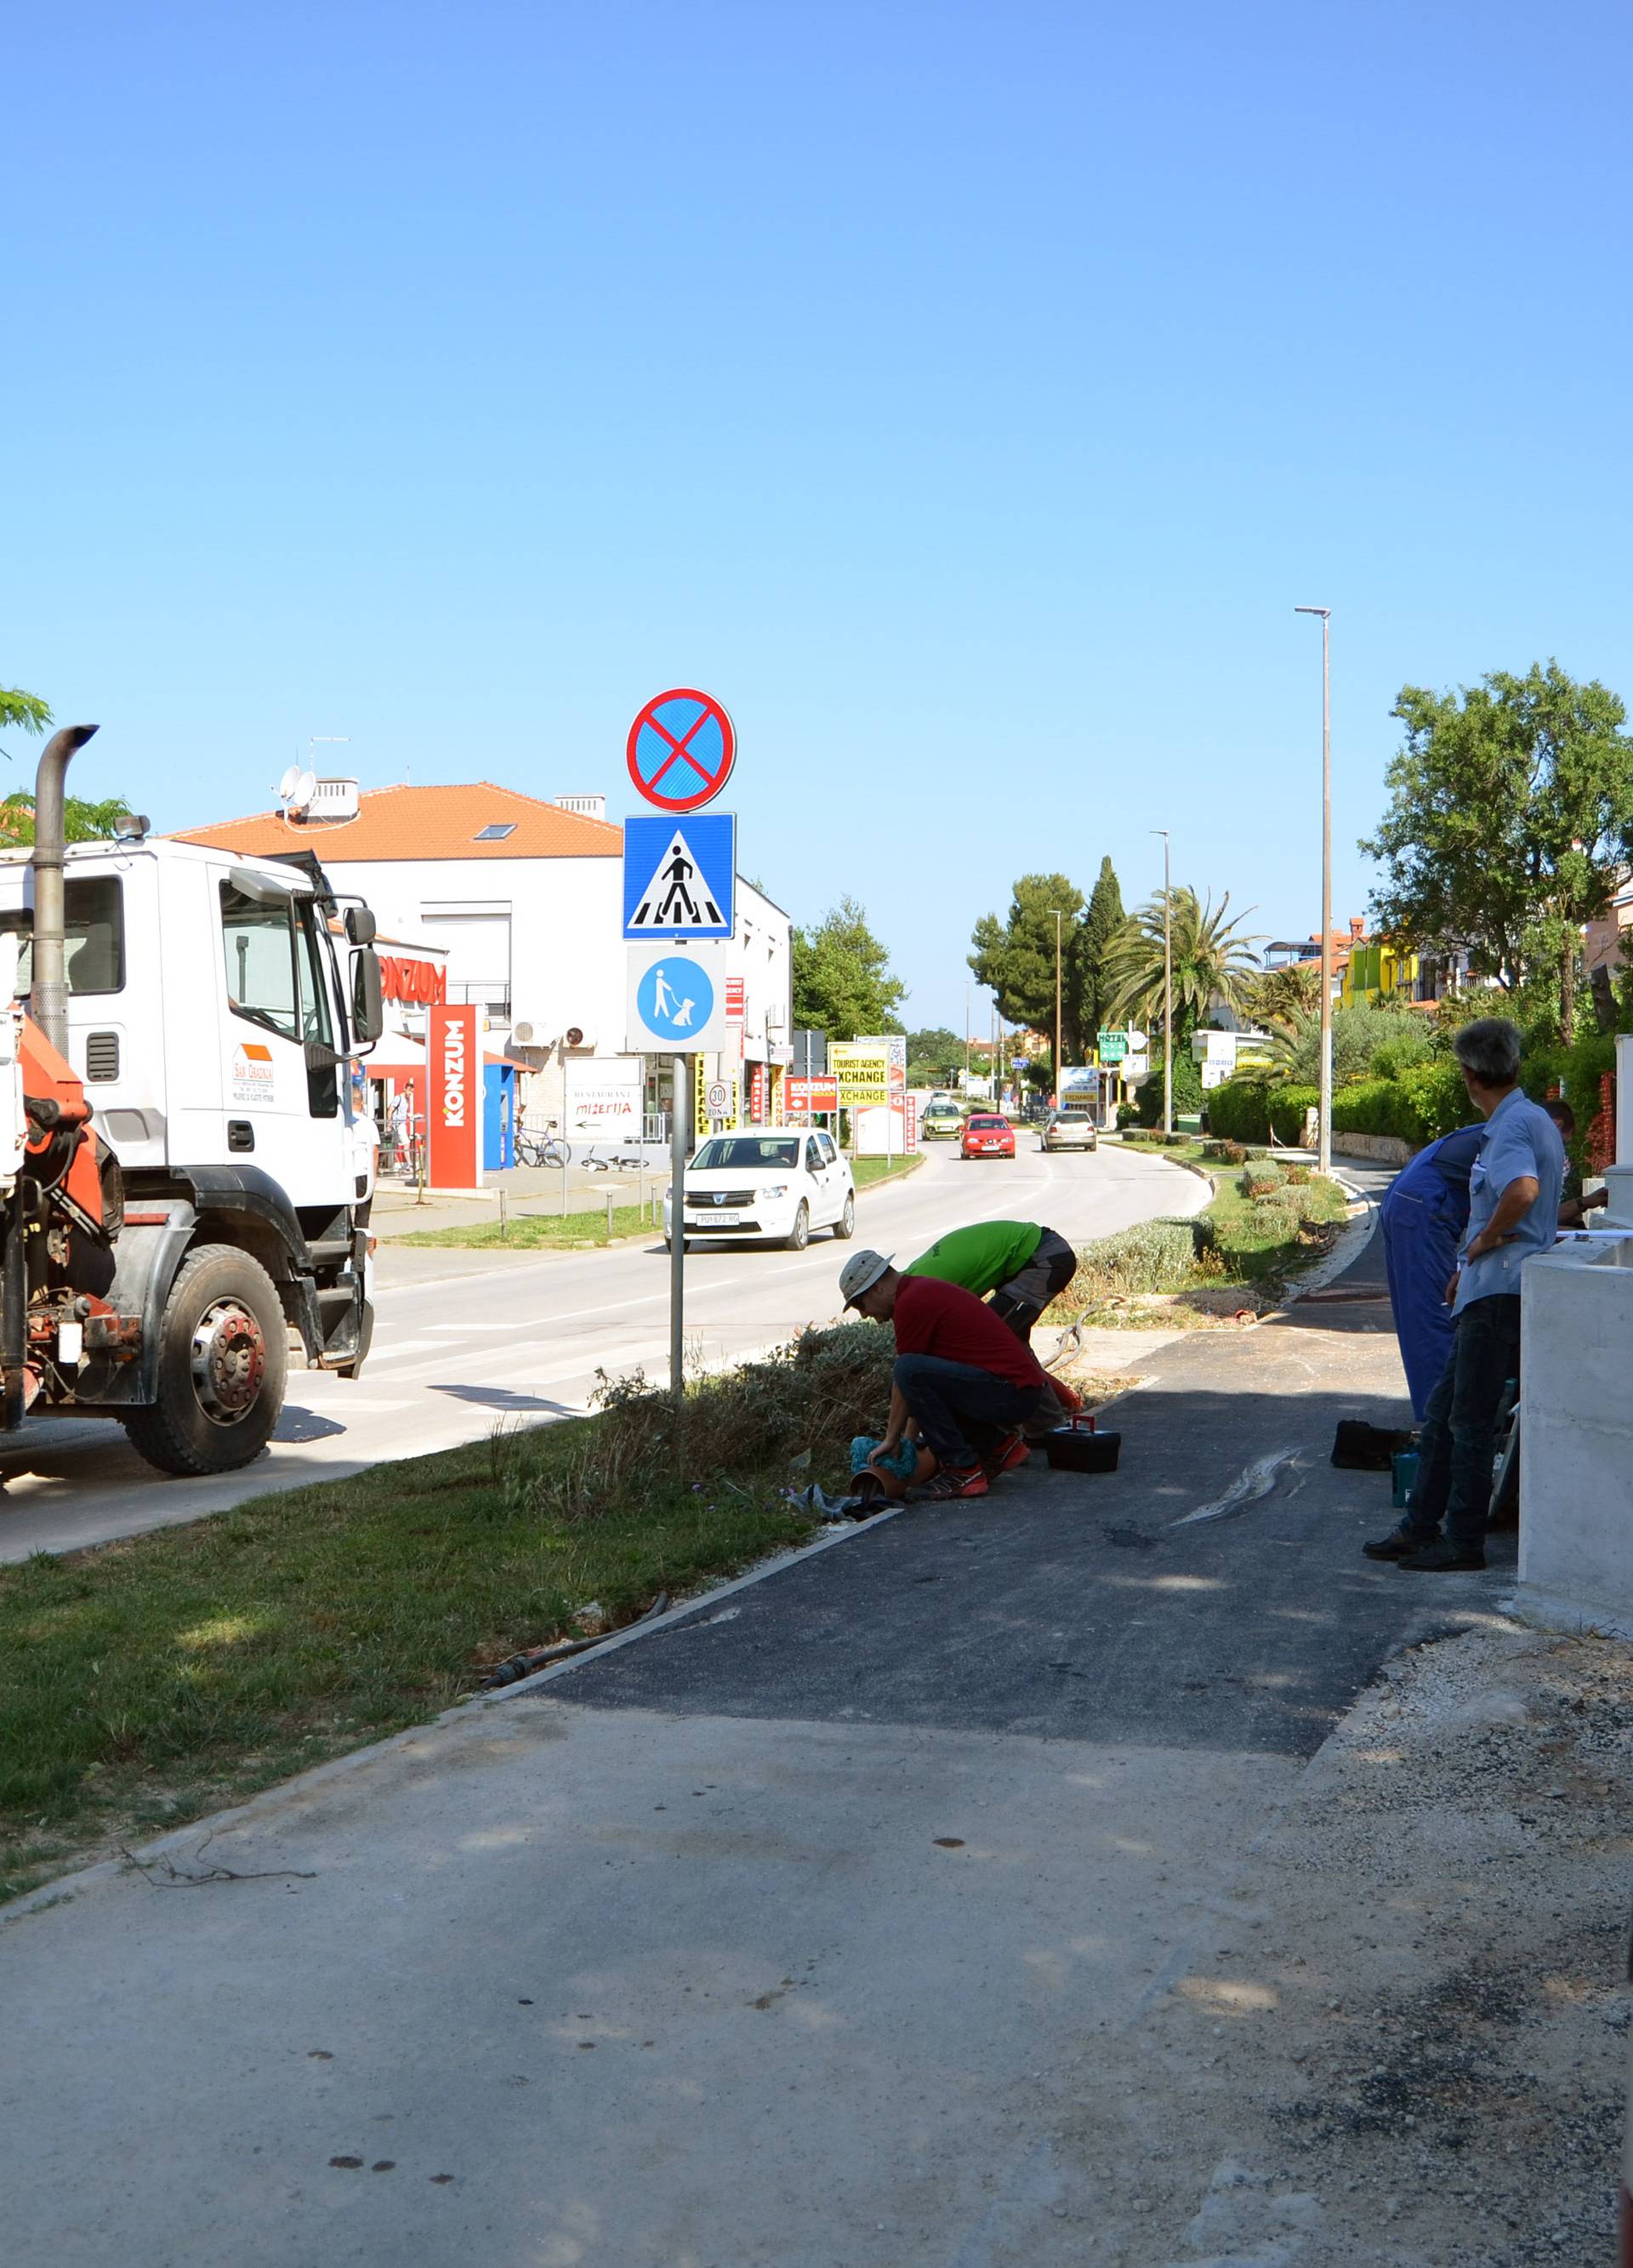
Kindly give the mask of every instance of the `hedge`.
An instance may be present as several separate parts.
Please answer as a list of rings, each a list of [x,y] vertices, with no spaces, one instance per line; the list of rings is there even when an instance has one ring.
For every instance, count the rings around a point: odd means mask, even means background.
[[[1244,1076],[1227,1081],[1212,1090],[1206,1098],[1210,1135],[1247,1144],[1268,1144],[1273,1130],[1276,1140],[1289,1146],[1302,1143],[1306,1111],[1317,1106],[1318,1095],[1315,1088],[1293,1085],[1273,1085],[1258,1077]]]

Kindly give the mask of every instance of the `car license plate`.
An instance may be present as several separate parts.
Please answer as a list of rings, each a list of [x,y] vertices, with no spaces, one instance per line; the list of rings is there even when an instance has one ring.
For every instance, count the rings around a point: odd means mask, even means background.
[[[717,1211],[703,1216],[704,1219],[711,1222],[717,1226],[734,1226],[741,1225],[744,1217],[737,1211]]]

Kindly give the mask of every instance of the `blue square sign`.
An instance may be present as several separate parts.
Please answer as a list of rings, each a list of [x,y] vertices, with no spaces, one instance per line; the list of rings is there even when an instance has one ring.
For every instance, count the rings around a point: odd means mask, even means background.
[[[626,941],[724,939],[731,937],[734,924],[735,819],[732,814],[695,813],[680,816],[646,815],[627,819],[624,827],[623,879],[623,937]]]

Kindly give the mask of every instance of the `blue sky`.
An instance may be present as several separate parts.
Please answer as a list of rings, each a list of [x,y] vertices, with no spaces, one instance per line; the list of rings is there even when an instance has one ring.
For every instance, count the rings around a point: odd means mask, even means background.
[[[1306,931],[1319,904],[1319,633],[1295,602],[1334,607],[1336,915],[1362,910],[1369,876],[1353,843],[1377,816],[1401,682],[1452,683],[1541,657],[1633,690],[1627,585],[1630,21],[1612,6],[1124,7],[618,0],[591,5],[109,6],[14,23],[7,48],[8,526],[0,677],[104,728],[78,765],[81,792],[124,791],[165,828],[255,809],[308,733],[343,734],[364,784],[488,775],[540,794],[604,790],[622,815],[624,730],[646,696],[677,681],[717,690],[737,718],[742,863],[802,919],[853,890],[911,985],[908,1020],[960,1022],[969,928],[1023,871],[1063,867],[1086,888],[1109,850],[1131,903],[1161,881],[1158,825],[1173,828],[1175,880],[1231,895],[1267,935]]]

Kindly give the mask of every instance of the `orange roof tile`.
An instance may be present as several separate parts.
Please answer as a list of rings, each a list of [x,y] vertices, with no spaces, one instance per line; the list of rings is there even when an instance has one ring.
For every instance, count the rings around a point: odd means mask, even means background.
[[[288,826],[280,812],[273,811],[179,832],[175,839],[261,857],[310,844],[324,860],[335,862],[621,856],[622,828],[485,781],[444,785],[398,785],[363,792],[358,817],[347,822],[305,828]],[[484,826],[510,823],[514,830],[501,840],[476,841]]]

